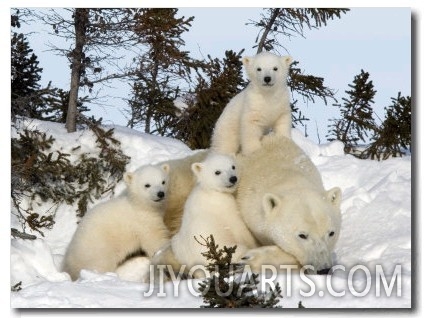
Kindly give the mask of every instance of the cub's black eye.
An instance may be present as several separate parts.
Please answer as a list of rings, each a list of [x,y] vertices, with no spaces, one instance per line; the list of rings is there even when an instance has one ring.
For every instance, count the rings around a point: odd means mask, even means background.
[[[276,67],[274,67],[273,70],[276,71],[279,69]]]
[[[233,170],[235,170],[235,166],[233,164],[232,169]]]
[[[165,185],[166,182],[164,181],[162,181],[162,185]]]
[[[259,66],[257,69],[258,73],[259,72],[262,70]]]
[[[221,173],[221,171],[217,170],[216,172],[215,170],[215,175],[220,175]]]
[[[145,184],[145,188],[150,188],[152,186],[149,184]]]
[[[335,234],[334,230],[333,232],[332,230],[329,234],[329,237],[333,237]]]
[[[300,238],[305,240],[306,238],[307,240],[308,236],[304,234],[299,234],[299,236]]]

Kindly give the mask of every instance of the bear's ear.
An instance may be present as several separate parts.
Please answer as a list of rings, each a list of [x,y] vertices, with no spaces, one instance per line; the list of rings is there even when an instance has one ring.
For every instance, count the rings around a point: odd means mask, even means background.
[[[246,66],[250,64],[253,58],[251,57],[243,57],[242,62],[244,66]]]
[[[163,164],[161,167],[161,169],[167,173],[169,173],[170,169],[170,166],[167,164]]]
[[[126,172],[123,177],[126,184],[128,187],[131,183],[133,178],[133,174],[129,172]]]
[[[198,162],[191,164],[191,168],[193,172],[197,177],[201,171],[203,166],[202,163],[196,163]]]
[[[286,67],[289,67],[293,60],[291,56],[284,56],[283,58],[282,56],[282,61]]]
[[[326,192],[326,194],[328,201],[332,203],[334,205],[339,207],[341,203],[342,193],[340,188],[336,187],[335,187],[330,190]]]
[[[276,207],[280,204],[281,200],[277,195],[270,193],[266,193],[263,197],[262,204],[263,210],[266,215],[267,216],[271,214]]]

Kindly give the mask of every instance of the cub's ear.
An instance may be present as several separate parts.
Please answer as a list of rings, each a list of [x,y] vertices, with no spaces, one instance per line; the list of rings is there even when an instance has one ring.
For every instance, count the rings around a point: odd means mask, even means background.
[[[167,164],[163,164],[161,167],[161,169],[167,173],[169,173],[170,169],[170,166]]]
[[[253,59],[252,57],[243,57],[242,62],[244,66],[246,66],[250,65]]]
[[[293,62],[293,58],[290,56],[284,56],[283,58],[282,56],[282,61],[286,67],[289,67],[292,62]]]
[[[202,170],[203,164],[201,163],[196,162],[191,165],[191,168],[193,172],[196,176],[199,175]]]
[[[262,205],[263,211],[267,217],[268,216],[272,214],[272,213],[275,209],[281,202],[281,200],[277,195],[270,193],[266,193],[263,197],[262,201]]]
[[[126,172],[123,176],[125,182],[128,187],[132,182],[133,177],[133,173],[129,172]]]
[[[341,203],[342,195],[341,189],[337,187],[335,187],[330,190],[326,192],[326,196],[328,201],[332,203],[334,205],[339,207]]]

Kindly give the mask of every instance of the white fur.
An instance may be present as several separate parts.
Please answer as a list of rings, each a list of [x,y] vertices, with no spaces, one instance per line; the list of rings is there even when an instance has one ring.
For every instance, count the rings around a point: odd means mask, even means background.
[[[250,248],[256,247],[256,242],[244,223],[239,213],[233,193],[236,189],[238,174],[235,160],[228,156],[211,154],[201,163],[192,163],[192,169],[197,179],[197,183],[188,198],[185,204],[182,224],[179,231],[171,240],[172,249],[177,260],[181,263],[190,267],[196,265],[206,265],[206,260],[200,253],[206,252],[206,248],[197,242],[194,237],[203,242],[201,237],[205,238],[212,234],[219,247],[238,245],[232,261],[238,261],[243,253]]]
[[[263,140],[262,148],[248,156],[241,156],[239,162],[241,166],[241,178],[237,195],[237,199],[242,216],[251,231],[262,245],[277,245],[284,253],[270,253],[266,250],[250,251],[245,258],[248,264],[256,263],[273,264],[278,263],[278,258],[290,262],[289,255],[295,258],[299,265],[312,265],[314,272],[329,269],[332,265],[332,253],[340,232],[341,222],[340,206],[341,198],[341,190],[336,188],[326,191],[323,186],[320,174],[312,162],[292,140],[284,137],[266,136]]]
[[[264,52],[252,57],[243,57],[243,63],[250,82],[244,90],[231,99],[216,123],[212,138],[211,148],[217,152],[227,154],[237,154],[241,148],[242,154],[248,154],[259,148],[262,136],[272,131],[277,135],[291,137],[291,110],[289,100],[289,93],[286,81],[290,64],[292,60],[290,56],[280,57],[268,52]]]
[[[144,166],[132,173],[127,173],[123,176],[127,186],[126,191],[118,197],[96,206],[86,214],[79,225],[67,250],[63,264],[64,271],[68,272],[73,280],[77,279],[82,269],[94,270],[100,272],[114,272],[126,256],[140,249],[150,257],[158,250],[169,241],[169,232],[163,222],[163,215],[165,196],[167,192],[168,182],[169,165],[165,164],[161,166]]]

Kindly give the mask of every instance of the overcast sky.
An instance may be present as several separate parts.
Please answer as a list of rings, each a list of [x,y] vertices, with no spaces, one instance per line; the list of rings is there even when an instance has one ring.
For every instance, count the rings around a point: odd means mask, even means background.
[[[299,62],[299,67],[307,74],[323,77],[327,86],[337,91],[336,97],[340,103],[353,79],[362,69],[370,73],[374,86],[377,91],[374,108],[379,118],[383,117],[385,107],[391,104],[390,97],[396,97],[399,90],[404,95],[411,95],[411,8],[353,8],[346,14],[342,15],[341,19],[330,20],[327,26],[319,29],[305,30],[305,37],[282,38],[282,44],[287,50],[282,49],[278,52],[283,55],[289,54]],[[205,57],[209,54],[214,57],[223,57],[225,50],[232,49],[238,51],[245,48],[245,55],[254,55],[257,50],[253,48],[258,29],[246,23],[260,18],[261,8],[182,8],[178,13],[188,17],[194,15],[195,19],[189,32],[185,33],[186,49],[190,51],[193,57],[200,58]],[[68,89],[70,73],[68,63],[64,57],[54,56],[48,49],[47,44],[58,40],[48,36],[46,26],[32,26],[23,28],[24,32],[34,31],[29,37],[30,45],[38,57],[43,70],[42,79],[45,84],[51,80],[54,86]],[[339,116],[338,108],[332,106],[332,101],[326,106],[319,100],[315,103],[300,104],[300,108],[304,115],[311,119],[307,124],[309,137],[317,142],[317,129],[323,143],[326,139],[327,127],[330,119]],[[103,117],[106,122],[125,125],[127,121],[123,112],[127,105],[121,99],[128,97],[127,84],[120,84],[115,88],[108,88],[108,94],[118,97],[101,100],[102,107],[92,107],[97,115]],[[295,96],[301,103],[303,98]],[[66,47],[70,46],[73,42],[67,42]]]

